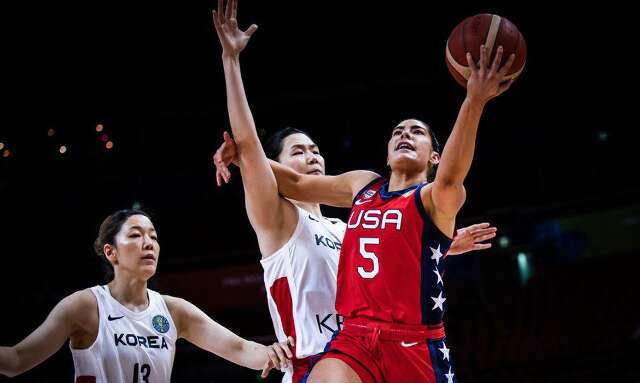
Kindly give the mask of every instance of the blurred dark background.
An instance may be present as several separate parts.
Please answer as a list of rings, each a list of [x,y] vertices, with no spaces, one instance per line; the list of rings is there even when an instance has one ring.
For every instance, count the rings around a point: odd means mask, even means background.
[[[624,19],[632,13],[614,2],[560,9],[558,2],[323,2],[242,0],[239,7],[239,23],[245,28],[254,22],[260,26],[242,57],[245,85],[261,137],[289,125],[310,131],[319,145],[330,174],[361,168],[385,172],[386,141],[393,125],[412,116],[429,122],[443,143],[451,129],[465,92],[447,72],[443,50],[449,32],[464,18],[482,12],[498,13],[514,22],[526,38],[529,53],[525,71],[512,89],[489,105],[481,123],[475,160],[466,184],[469,195],[458,225],[489,221],[500,229],[491,250],[451,258],[447,276],[449,307],[445,321],[460,382],[640,382],[640,259],[640,212],[636,134],[637,110],[636,69],[630,31],[638,28]],[[214,1],[128,2],[97,1],[83,4],[21,2],[3,6],[0,16],[3,107],[0,126],[0,345],[14,345],[41,323],[55,303],[72,292],[101,282],[101,268],[91,249],[100,221],[116,209],[137,206],[154,214],[162,248],[160,267],[153,286],[163,293],[185,297],[240,335],[266,343],[274,340],[264,292],[257,243],[245,213],[239,174],[235,171],[233,185],[217,188],[211,158],[228,126],[220,50],[210,19]],[[257,382],[258,375],[183,343],[179,344],[172,381]],[[74,379],[70,352],[65,349],[13,382],[62,382]],[[326,208],[325,215],[345,218],[348,211]]]

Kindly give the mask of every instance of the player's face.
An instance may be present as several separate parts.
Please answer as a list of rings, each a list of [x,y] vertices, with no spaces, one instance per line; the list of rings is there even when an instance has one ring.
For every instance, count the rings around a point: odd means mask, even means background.
[[[115,239],[116,245],[114,251],[116,255],[114,265],[118,270],[145,280],[150,278],[155,274],[160,250],[160,246],[157,239],[157,234],[153,225],[149,218],[143,215],[133,215],[125,221]]]
[[[426,172],[430,163],[435,165],[439,160],[439,154],[433,151],[431,138],[427,126],[419,120],[411,119],[400,122],[393,130],[388,145],[388,163],[392,170],[398,170],[414,172]]]
[[[278,158],[279,162],[294,169],[298,172],[303,174],[318,175],[325,175],[325,166],[324,159],[320,154],[318,146],[305,134],[295,133],[286,137],[283,142],[283,148]]]

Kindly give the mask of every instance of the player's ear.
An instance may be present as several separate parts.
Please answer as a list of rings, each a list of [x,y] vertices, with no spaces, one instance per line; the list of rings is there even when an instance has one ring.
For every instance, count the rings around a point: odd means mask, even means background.
[[[429,161],[432,165],[438,165],[440,161],[440,155],[438,152],[434,151],[431,153],[431,157]]]
[[[118,263],[117,256],[117,250],[114,245],[108,244],[103,245],[103,250],[104,254],[108,261],[115,265]]]

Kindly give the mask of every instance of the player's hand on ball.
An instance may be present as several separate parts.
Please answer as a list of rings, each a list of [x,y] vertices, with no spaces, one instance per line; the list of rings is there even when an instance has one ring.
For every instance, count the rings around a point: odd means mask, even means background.
[[[499,64],[502,60],[503,52],[503,47],[499,45],[493,63],[489,63],[487,57],[487,49],[485,45],[480,46],[480,59],[478,63],[474,62],[471,53],[467,53],[467,59],[471,74],[467,82],[467,97],[484,105],[488,101],[506,91],[512,84],[513,80],[508,81],[504,79],[511,68],[516,56],[512,54],[503,66],[499,68]]]

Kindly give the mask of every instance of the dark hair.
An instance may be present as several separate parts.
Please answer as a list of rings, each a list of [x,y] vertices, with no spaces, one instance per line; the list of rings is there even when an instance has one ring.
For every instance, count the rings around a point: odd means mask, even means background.
[[[423,123],[426,127],[431,139],[433,152],[434,151],[441,155],[440,144],[431,126],[422,121],[418,120]],[[436,163],[432,168],[429,169],[427,176],[427,181],[432,182],[434,181],[438,166]]]
[[[286,138],[291,135],[299,133],[308,136],[313,142],[313,139],[310,134],[304,131],[294,128],[290,127],[286,127],[279,130],[272,134],[266,142],[264,146],[265,153],[268,158],[277,161],[279,156],[283,149],[283,143]]]
[[[106,257],[104,253],[104,245],[106,244],[115,245],[115,238],[128,218],[134,215],[143,215],[150,219],[151,219],[150,215],[138,209],[122,209],[124,210],[119,210],[107,217],[100,226],[98,235],[94,242],[94,251],[102,261],[103,268],[105,272],[105,282],[108,282],[112,280],[114,276],[114,271],[113,266]]]

